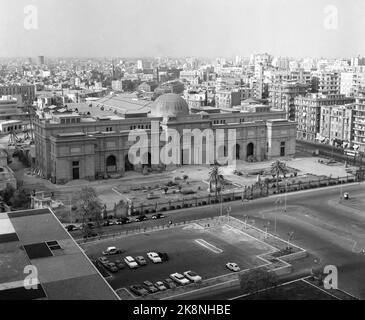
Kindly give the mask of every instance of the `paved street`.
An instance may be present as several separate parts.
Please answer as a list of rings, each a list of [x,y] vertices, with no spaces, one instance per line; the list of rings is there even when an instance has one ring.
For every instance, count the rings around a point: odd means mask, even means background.
[[[365,197],[365,184],[354,184],[332,187],[287,194],[287,210],[284,214],[284,195],[250,201],[243,204],[239,201],[230,204],[225,203],[223,207],[232,206],[231,216],[243,219],[246,214],[249,223],[253,223],[260,228],[267,224],[270,232],[274,232],[276,215],[277,234],[286,239],[288,232],[294,232],[294,243],[308,250],[313,259],[313,263],[308,264],[308,272],[314,263],[314,259],[322,265],[332,264],[338,267],[339,277],[339,288],[365,300],[365,275],[363,271],[365,267],[365,256],[358,252],[365,247],[364,231],[365,227],[365,211],[362,215],[361,211],[352,209],[346,210],[346,206],[336,206],[340,197],[340,193],[349,192],[351,198],[360,199]],[[174,222],[197,219],[219,215],[219,206],[210,206],[177,211],[169,213],[168,219]],[[126,225],[119,227],[108,227],[105,231],[109,232],[116,231],[116,228],[124,230],[136,228],[136,226],[150,226],[168,222],[163,220],[155,221],[150,220],[142,223]],[[233,288],[232,293],[226,292],[224,296],[228,298],[237,294],[237,288]],[[281,203],[277,204],[277,198],[281,198]],[[208,297],[215,298],[215,293]]]

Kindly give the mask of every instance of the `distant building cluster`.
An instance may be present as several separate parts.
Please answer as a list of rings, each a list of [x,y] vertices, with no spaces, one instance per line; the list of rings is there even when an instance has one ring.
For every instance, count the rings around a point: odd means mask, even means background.
[[[245,126],[253,126],[255,133],[263,125],[263,140],[255,142],[246,137],[240,146],[239,159],[255,161],[293,153],[293,139],[329,144],[365,153],[365,58],[359,57],[348,59],[319,59],[309,58],[297,59],[272,55],[267,53],[256,53],[248,57],[237,56],[233,59],[176,58],[163,57],[131,59],[118,58],[108,59],[75,58],[53,59],[41,56],[25,60],[14,60],[0,68],[0,130],[4,133],[22,130],[29,125],[31,114],[34,118],[35,140],[35,159],[39,174],[56,182],[85,177],[92,179],[114,173],[122,174],[130,167],[125,158],[128,144],[123,139],[130,130],[149,129],[156,100],[160,102],[173,94],[184,101],[185,116],[173,121],[174,113],[164,129],[193,121],[188,127],[199,128],[222,126],[232,127],[237,124],[242,132],[250,131]],[[267,135],[270,123],[276,128],[279,122],[271,122],[278,119],[287,137],[276,138]],[[177,97],[166,103],[166,110],[175,110]],[[253,149],[247,150],[248,143],[253,143]],[[162,121],[165,115],[161,114],[158,119]],[[280,144],[284,151],[280,151]]]

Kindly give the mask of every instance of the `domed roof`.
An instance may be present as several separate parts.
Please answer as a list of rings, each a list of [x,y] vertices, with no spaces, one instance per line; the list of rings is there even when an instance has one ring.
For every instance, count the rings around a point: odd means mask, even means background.
[[[184,115],[189,115],[189,109],[188,105],[184,99],[180,96],[176,94],[172,93],[167,93],[169,94],[164,94],[158,97],[154,102],[151,107],[151,116],[156,117],[174,117]]]

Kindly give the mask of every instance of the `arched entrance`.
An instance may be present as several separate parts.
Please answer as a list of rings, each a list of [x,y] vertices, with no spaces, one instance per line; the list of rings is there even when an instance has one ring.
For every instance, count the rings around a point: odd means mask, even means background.
[[[253,157],[254,153],[254,145],[252,142],[248,144],[247,143],[246,154],[247,159],[251,157]]]
[[[128,154],[127,154],[124,159],[125,165],[125,171],[133,171],[134,169],[134,165],[129,161]]]
[[[236,144],[234,148],[235,150],[235,156],[236,160],[239,160],[240,158],[240,145],[238,144]]]
[[[117,171],[116,161],[116,157],[113,155],[111,155],[106,158],[106,171],[109,172],[113,172]]]

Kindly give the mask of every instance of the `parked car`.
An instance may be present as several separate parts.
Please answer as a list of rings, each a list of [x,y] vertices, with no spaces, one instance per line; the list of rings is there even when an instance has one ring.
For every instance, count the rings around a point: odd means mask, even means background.
[[[66,230],[70,232],[71,231],[81,230],[81,227],[80,226],[76,226],[76,225],[71,224],[66,226],[65,225]]]
[[[190,281],[181,274],[176,272],[177,273],[170,274],[170,278],[178,284],[181,285],[186,285],[190,283]]]
[[[184,272],[183,275],[192,282],[197,283],[198,283],[202,281],[202,277],[198,275],[198,274],[193,271],[189,270],[189,271]]]
[[[139,222],[144,221],[148,219],[146,215],[141,215],[135,218],[136,223],[137,222]]]
[[[162,261],[162,260],[159,255],[155,252],[149,252],[148,251],[147,256],[153,263],[161,263]]]
[[[148,294],[148,292],[142,285],[136,284],[138,285],[133,285],[129,286],[130,291],[138,296],[144,296]]]
[[[168,261],[169,259],[169,257],[167,253],[157,252],[157,253],[161,259],[162,261],[163,262]]]
[[[159,213],[152,215],[152,217],[150,218],[155,219],[159,219],[167,217],[166,216],[160,213]]]
[[[122,217],[118,219],[116,223],[116,224],[120,225],[129,223],[132,221],[127,217]]]
[[[129,268],[133,269],[138,268],[138,264],[137,263],[134,259],[133,257],[129,256],[128,256],[124,258],[124,262],[128,265]]]
[[[347,192],[345,192],[343,197],[344,197],[345,200],[348,200],[349,198],[349,193]]]
[[[143,286],[147,289],[149,293],[154,293],[158,291],[158,289],[154,286],[152,282],[148,281],[144,281],[143,284]]]
[[[121,260],[117,260],[116,259],[115,264],[119,270],[121,270],[125,268],[125,266]]]
[[[107,263],[104,265],[106,269],[107,268],[109,271],[113,272],[113,273],[118,271],[118,268],[115,263],[110,262],[108,263]]]
[[[240,271],[240,267],[235,263],[234,262],[230,262],[226,264],[226,267],[230,270],[236,272]]]
[[[142,266],[147,264],[147,262],[143,256],[137,256],[136,255],[135,260],[138,264]]]
[[[122,252],[122,250],[115,248],[117,247],[111,246],[113,247],[109,247],[104,251],[101,253],[104,255],[108,255],[121,254]]]
[[[163,291],[167,290],[167,288],[165,284],[161,281],[157,281],[155,284],[155,286],[159,291]]]
[[[111,220],[107,220],[103,222],[103,226],[111,226],[117,224],[115,221]]]
[[[99,257],[98,260],[100,263],[104,265],[110,262],[106,257],[102,256],[103,257]]]
[[[172,279],[168,278],[167,278],[163,280],[163,282],[167,288],[171,289],[176,288],[176,284]]]

